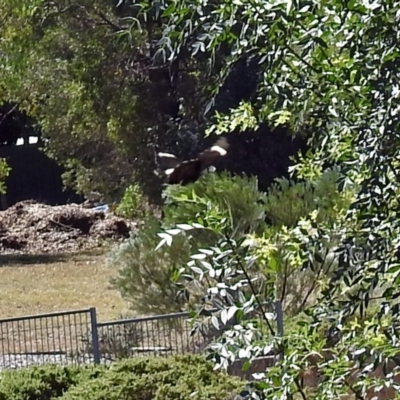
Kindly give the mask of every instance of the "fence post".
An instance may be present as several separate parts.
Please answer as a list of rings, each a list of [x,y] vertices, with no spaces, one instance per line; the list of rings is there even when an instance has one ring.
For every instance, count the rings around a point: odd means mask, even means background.
[[[98,332],[97,321],[96,308],[90,308],[91,331],[92,337],[93,352],[94,362],[96,364],[100,364],[100,352],[99,343]]]
[[[277,328],[278,334],[279,336],[283,336],[284,332],[283,319],[283,315],[282,304],[280,300],[276,300],[275,302],[275,306],[277,322]]]

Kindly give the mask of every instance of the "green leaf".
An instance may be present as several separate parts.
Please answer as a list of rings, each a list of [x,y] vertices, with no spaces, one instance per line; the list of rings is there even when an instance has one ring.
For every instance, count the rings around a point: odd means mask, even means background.
[[[322,257],[319,253],[315,253],[314,255],[315,259],[317,262],[322,264],[324,263],[324,259]]]
[[[176,8],[176,3],[174,2],[172,2],[164,11],[162,15],[162,17],[164,17],[165,18],[170,16],[175,12]]]
[[[328,48],[328,46],[326,42],[321,38],[316,36],[317,37],[313,37],[313,40],[322,47],[326,49]]]
[[[213,315],[211,318],[212,325],[218,330],[220,329],[218,319],[217,317]]]

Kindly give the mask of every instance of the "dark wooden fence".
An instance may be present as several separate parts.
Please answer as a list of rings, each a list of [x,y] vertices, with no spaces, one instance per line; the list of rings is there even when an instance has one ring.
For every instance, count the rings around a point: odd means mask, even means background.
[[[0,203],[0,210],[9,207],[20,201],[33,199],[51,205],[56,205],[65,204],[71,202],[81,202],[83,199],[71,190],[63,190],[61,175],[64,171],[56,162],[48,157],[40,148],[38,144],[29,144],[18,146],[8,146],[0,147],[0,158],[5,158],[12,169],[10,175],[6,180],[7,192]]]

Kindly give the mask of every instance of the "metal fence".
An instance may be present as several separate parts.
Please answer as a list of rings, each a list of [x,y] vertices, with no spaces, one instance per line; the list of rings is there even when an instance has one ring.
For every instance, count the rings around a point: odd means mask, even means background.
[[[190,313],[183,312],[179,313],[137,318],[106,322],[97,324],[99,344],[99,351],[103,362],[107,360],[112,360],[116,358],[129,357],[144,355],[151,355],[166,356],[175,354],[194,353],[200,353],[204,348],[204,340],[198,335],[190,335],[192,328],[188,319]]]
[[[13,368],[30,365],[48,363],[76,364],[91,363],[95,361],[93,353],[85,351],[85,342],[83,338],[90,332],[96,333],[96,309],[89,309],[55,313],[4,319],[0,320],[0,368]]]
[[[202,353],[210,342],[220,335],[225,328],[216,329],[210,323],[206,325],[206,333],[197,332],[192,335],[192,326],[190,320],[190,314],[187,312],[102,322],[97,323],[96,308],[5,319],[0,319],[0,369],[7,368],[15,368],[46,363],[69,364],[79,364],[108,363],[121,358],[149,355],[165,356],[189,353]],[[276,324],[278,333],[282,334],[283,326],[281,305],[278,301],[275,305],[276,315]],[[252,316],[253,320],[262,323],[263,317],[258,313]]]

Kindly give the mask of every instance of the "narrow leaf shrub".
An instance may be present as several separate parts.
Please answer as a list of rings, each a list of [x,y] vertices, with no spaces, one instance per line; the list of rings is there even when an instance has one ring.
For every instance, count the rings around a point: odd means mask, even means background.
[[[142,230],[136,235],[125,241],[109,254],[108,262],[119,267],[118,275],[111,280],[112,284],[130,304],[135,313],[143,315],[167,313],[181,311],[188,308],[189,304],[196,301],[197,296],[193,292],[191,298],[177,297],[178,288],[171,281],[176,270],[189,260],[190,254],[202,247],[207,247],[216,242],[218,235],[214,230],[205,230],[191,231],[188,236],[178,235],[170,246],[164,246],[155,252],[160,239],[161,225],[154,217],[148,217]],[[185,186],[175,185],[168,186],[164,193],[165,199],[163,225],[167,227],[182,223],[201,220],[200,214],[207,219],[208,226],[213,226],[213,215],[218,216],[222,213],[226,218],[226,229],[235,235],[251,232],[261,233],[265,227],[264,216],[264,194],[258,191],[256,178],[232,176],[225,173],[220,175],[214,174],[207,174],[193,184]],[[215,218],[219,225],[220,218]]]
[[[266,196],[265,205],[265,211],[267,220],[270,225],[274,227],[279,228],[283,226],[292,227],[296,226],[300,219],[306,216],[315,210],[319,210],[317,222],[335,222],[339,210],[348,208],[353,200],[355,192],[355,188],[349,188],[344,191],[339,191],[338,186],[339,173],[335,170],[327,170],[318,179],[296,182],[284,178],[276,179],[268,191]]]
[[[120,291],[121,295],[130,303],[132,309],[138,315],[161,314],[180,311],[184,306],[184,301],[176,297],[176,288],[171,279],[175,269],[188,260],[190,253],[190,245],[187,237],[181,236],[170,246],[154,251],[160,239],[157,235],[160,230],[160,223],[154,218],[149,216],[143,229],[135,235],[126,240],[109,254],[108,263],[119,267],[118,274],[111,280],[111,284]]]
[[[285,179],[277,179],[268,192],[266,198],[266,214],[269,225],[262,236],[252,235],[254,247],[259,258],[259,262],[268,277],[270,273],[275,279],[275,296],[283,302],[285,315],[296,315],[310,305],[315,303],[318,294],[336,269],[337,261],[335,250],[339,244],[339,239],[345,226],[353,224],[346,215],[346,211],[355,197],[355,187],[349,187],[344,190],[339,190],[338,180],[340,176],[336,170],[327,170],[317,178],[301,182],[295,182]],[[321,227],[327,230],[326,238],[316,240],[315,245],[311,245],[313,238],[317,238]],[[309,244],[307,248],[299,244],[304,242]]]
[[[207,204],[209,209],[213,204],[227,219],[229,229],[235,236],[250,232],[261,233],[265,227],[265,194],[258,190],[258,182],[256,177],[232,176],[226,172],[220,174],[208,173],[203,176],[193,184],[185,186],[175,185],[168,186],[165,190],[163,194],[165,198],[164,217],[164,222],[167,226],[181,223],[200,222],[198,218],[204,208],[204,204]]]

